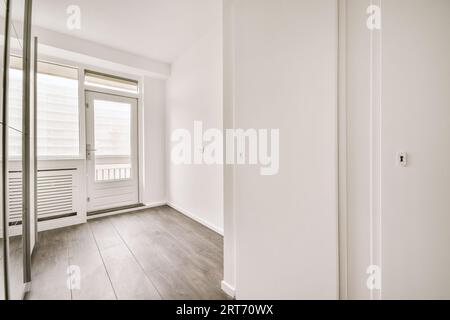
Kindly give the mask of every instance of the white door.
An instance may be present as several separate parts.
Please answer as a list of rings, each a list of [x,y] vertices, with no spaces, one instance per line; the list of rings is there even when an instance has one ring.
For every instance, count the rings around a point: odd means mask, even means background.
[[[342,152],[347,161],[345,179],[347,190],[345,197],[347,212],[347,229],[343,239],[348,242],[347,259],[342,258],[348,271],[342,275],[347,277],[348,299],[450,299],[450,124],[450,18],[450,0],[398,0],[394,1],[348,0],[346,4],[346,52],[347,56],[345,98],[347,129],[344,135],[348,149]],[[382,30],[369,30],[364,23],[368,19],[367,8],[371,5],[379,5],[382,1]],[[378,277],[380,286],[369,291],[367,270],[371,266],[380,267],[371,279]],[[406,153],[405,166],[400,163],[400,153]]]
[[[88,202],[87,207],[88,213],[95,213],[99,211],[129,207],[139,204],[138,187],[138,142],[137,100],[130,98],[93,92],[86,92],[86,98],[87,106],[86,110],[87,144],[87,184]]]

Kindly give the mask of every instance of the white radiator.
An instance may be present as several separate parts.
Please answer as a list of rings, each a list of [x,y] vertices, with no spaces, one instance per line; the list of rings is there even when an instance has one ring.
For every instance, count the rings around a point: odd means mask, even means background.
[[[38,173],[37,190],[38,221],[44,221],[71,216],[76,214],[76,206],[75,202],[77,189],[73,186],[76,179],[77,170],[50,170],[48,171],[41,171]],[[21,224],[22,218],[22,180],[20,172],[11,172],[9,178],[9,221],[11,225]]]

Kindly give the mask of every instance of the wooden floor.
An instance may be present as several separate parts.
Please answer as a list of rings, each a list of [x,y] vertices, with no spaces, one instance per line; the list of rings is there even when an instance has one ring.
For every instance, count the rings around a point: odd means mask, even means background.
[[[10,237],[9,242],[9,279],[10,299],[15,300],[21,300],[23,297],[24,286],[23,281],[23,261],[22,240],[22,236],[16,236],[14,237]],[[3,256],[3,239],[0,238],[0,300],[4,300],[4,284],[3,263],[4,265]]]
[[[32,300],[103,300],[116,299],[123,300],[144,299],[148,300],[171,299],[228,299],[219,287],[223,276],[223,237],[168,207],[161,207],[140,212],[116,216],[95,220],[83,225],[41,233],[32,261],[33,279],[31,291],[26,298]],[[70,265],[81,271],[81,284],[79,289],[69,287],[67,270]]]

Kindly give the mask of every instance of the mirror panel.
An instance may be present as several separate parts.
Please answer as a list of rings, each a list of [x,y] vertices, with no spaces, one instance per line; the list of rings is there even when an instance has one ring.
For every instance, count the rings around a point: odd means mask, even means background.
[[[5,26],[4,21],[6,14],[6,5],[4,1],[0,1],[0,33],[1,37],[0,52],[0,68],[1,72],[0,79],[0,150],[3,150],[3,141],[2,137],[3,123],[3,80],[4,62],[3,58],[4,50],[4,44]],[[4,258],[5,244],[4,229],[3,206],[3,190],[1,182],[0,184],[0,300],[5,300],[5,262]],[[3,180],[2,170],[0,168],[0,181],[4,181]],[[3,163],[2,152],[0,152],[0,161],[2,165]]]
[[[10,36],[10,59],[9,78],[8,101],[8,122],[9,126],[8,147],[8,175],[9,223],[9,270],[8,277],[10,288],[10,300],[19,300],[23,298],[24,288],[23,217],[22,218],[23,208],[22,181],[23,157],[22,139],[23,139],[23,70],[22,66],[24,23],[24,3],[21,1],[12,1],[10,11],[11,11]]]
[[[6,169],[8,176],[3,179],[3,170],[0,171],[0,177],[7,188],[3,193],[3,185],[0,186],[0,202],[1,206],[0,223],[0,300],[6,299],[17,300],[23,299],[25,291],[25,283],[30,281],[30,267],[31,249],[34,244],[34,215],[30,214],[34,211],[34,197],[28,199],[23,197],[23,185],[28,186],[25,182],[29,180],[30,189],[25,190],[25,194],[33,195],[34,176],[33,167],[33,152],[34,128],[32,124],[33,116],[33,79],[31,75],[33,68],[33,45],[30,39],[26,39],[27,46],[24,45],[24,33],[28,35],[25,29],[25,3],[31,4],[31,1],[5,1],[0,1],[1,66],[2,74],[0,81],[1,85],[1,116],[0,120],[1,133],[6,132],[5,141],[1,141],[1,150],[7,149]],[[30,54],[30,78],[28,82],[30,93],[30,111],[25,113],[23,101],[24,93],[24,80],[23,63],[23,57],[28,47]],[[23,206],[23,200],[30,200],[30,212],[24,217]],[[9,49],[5,50],[6,21],[9,20],[8,29],[8,35]],[[9,68],[5,70],[4,54],[9,58]],[[24,147],[28,149],[31,157],[24,157]],[[24,134],[24,120],[28,122],[26,129],[28,134]],[[9,3],[9,14],[7,18],[7,7]],[[3,210],[5,205],[9,210]],[[7,115],[5,120],[4,109]]]

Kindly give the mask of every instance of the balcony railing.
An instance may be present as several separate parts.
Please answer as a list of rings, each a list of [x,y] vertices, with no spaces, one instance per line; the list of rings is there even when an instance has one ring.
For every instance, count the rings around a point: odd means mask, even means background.
[[[118,181],[123,180],[127,180],[131,179],[131,168],[132,170],[131,164],[110,164],[106,165],[96,165],[95,172],[96,181],[99,182]]]

